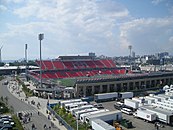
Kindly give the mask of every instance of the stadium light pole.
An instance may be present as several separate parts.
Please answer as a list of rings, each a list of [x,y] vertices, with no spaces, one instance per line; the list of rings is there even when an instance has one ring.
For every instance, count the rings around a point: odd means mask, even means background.
[[[130,61],[130,69],[132,72],[132,66],[131,59],[132,61],[131,55],[132,45],[129,45],[128,48],[130,51],[129,59]]]
[[[27,44],[25,44],[25,74],[27,78]]]
[[[42,56],[41,53],[42,55],[41,51],[42,53],[41,48],[41,42],[44,38],[44,34],[39,34],[38,39],[39,37],[40,45],[40,86],[42,89]]]

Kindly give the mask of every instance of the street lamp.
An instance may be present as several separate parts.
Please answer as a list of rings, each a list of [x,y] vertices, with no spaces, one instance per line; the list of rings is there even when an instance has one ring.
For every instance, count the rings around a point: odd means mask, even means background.
[[[40,86],[42,89],[42,56],[41,53],[42,55],[41,50],[41,42],[44,38],[44,34],[39,34],[38,39],[39,37],[40,43]]]
[[[79,124],[78,120],[78,116],[79,116],[77,113],[77,130],[78,130],[78,124],[79,126],[78,122]]]

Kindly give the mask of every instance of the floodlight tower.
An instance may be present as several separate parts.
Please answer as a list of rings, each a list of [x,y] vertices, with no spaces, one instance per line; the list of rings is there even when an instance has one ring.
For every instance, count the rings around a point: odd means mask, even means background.
[[[25,44],[25,74],[27,78],[27,71],[28,67],[27,58],[27,47],[28,49],[27,44]]]
[[[131,59],[131,57],[132,45],[129,45],[128,48],[130,52],[129,58],[130,64],[130,70],[132,70]]]
[[[2,58],[1,54],[3,46],[3,44],[0,49],[0,64],[2,62]]]
[[[44,38],[44,34],[39,34],[38,39],[39,37],[40,45],[40,86],[42,89],[42,56],[41,53],[42,55],[41,48],[41,42]]]
[[[129,58],[130,56],[131,58],[131,55],[132,45],[129,45],[128,48],[130,52]]]

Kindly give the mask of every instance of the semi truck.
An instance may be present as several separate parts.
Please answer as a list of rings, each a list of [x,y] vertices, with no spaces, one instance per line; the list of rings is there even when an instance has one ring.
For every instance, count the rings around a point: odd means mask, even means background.
[[[133,92],[123,92],[119,93],[119,98],[122,99],[133,98]]]
[[[151,122],[155,121],[157,119],[157,115],[155,113],[148,111],[145,109],[139,109],[133,114],[135,118],[136,117],[137,117],[145,120]]]
[[[118,93],[117,92],[113,92],[111,93],[105,93],[99,94],[95,94],[94,97],[95,102],[100,102],[105,101],[116,100],[114,99],[118,98]]]
[[[140,102],[136,101],[129,99],[124,99],[124,105],[130,107],[134,109],[137,109],[139,107],[139,103]]]

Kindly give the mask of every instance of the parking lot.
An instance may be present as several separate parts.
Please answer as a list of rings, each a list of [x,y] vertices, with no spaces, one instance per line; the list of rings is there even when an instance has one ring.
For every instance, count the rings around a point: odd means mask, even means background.
[[[154,123],[145,122],[144,120],[132,117],[134,116],[132,115],[128,115],[123,113],[123,115],[122,113],[123,119],[127,119],[132,122],[132,123],[134,127],[135,128],[130,128],[130,130],[156,130]],[[111,110],[109,111],[116,110],[114,107],[114,103],[117,101],[111,101],[109,102],[102,102],[103,107],[106,109]],[[164,128],[159,127],[159,130],[173,130],[173,127],[165,124],[163,124],[164,126]],[[126,130],[127,130],[127,128],[123,128]]]
[[[1,128],[6,129],[4,128],[8,129],[6,128],[11,129],[12,129],[13,125],[14,127],[14,122],[11,117],[12,116],[6,115],[0,115],[0,130]]]

